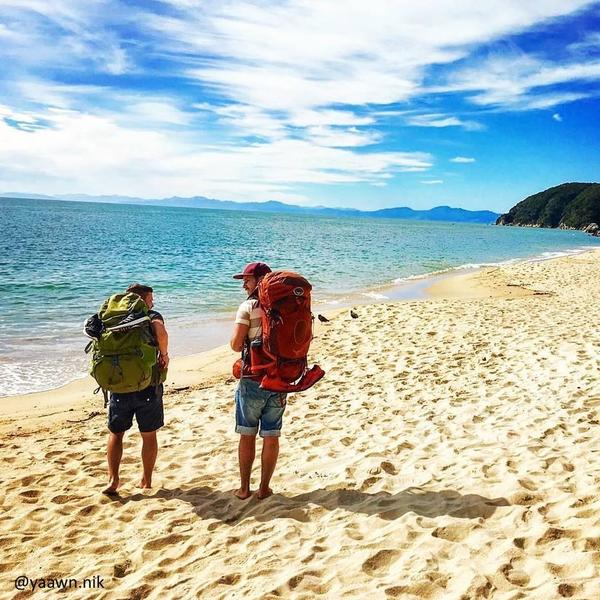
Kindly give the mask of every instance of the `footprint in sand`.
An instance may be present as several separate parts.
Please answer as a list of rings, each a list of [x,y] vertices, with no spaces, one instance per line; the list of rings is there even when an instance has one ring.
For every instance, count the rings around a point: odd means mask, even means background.
[[[414,445],[408,442],[404,442],[400,444],[396,447],[396,452],[399,453],[403,450],[412,450],[416,447]]]
[[[374,476],[366,479],[365,479],[360,487],[360,491],[364,491],[369,488],[380,480],[380,478],[376,476]]]
[[[30,535],[24,535],[26,536],[22,536],[20,541],[22,544],[33,540],[36,539],[38,540],[38,543],[40,543],[40,538],[36,538],[36,536]]]
[[[523,492],[519,492],[512,495],[508,498],[510,504],[525,506],[531,506],[539,502],[543,501],[543,497],[535,494]]]
[[[520,486],[530,491],[534,491],[538,489],[539,485],[532,481],[533,480],[523,479],[519,479],[518,482]]]
[[[85,517],[94,515],[99,509],[99,507],[95,505],[91,505],[83,508],[77,514],[81,517]]]
[[[563,583],[558,586],[557,590],[561,597],[569,598],[576,594],[579,590],[580,586],[578,586],[571,584]]]
[[[19,481],[20,485],[24,487],[30,485],[35,481],[36,477],[36,476],[31,475],[21,478]]]
[[[329,589],[329,585],[323,585],[319,582],[323,579],[323,572],[319,570],[309,570],[292,576],[287,582],[289,589],[294,590],[304,583],[304,588],[310,591],[313,595],[322,595],[327,593]]]
[[[571,538],[575,536],[574,532],[568,530],[557,528],[551,527],[546,530],[542,537],[537,540],[536,545],[543,545],[548,543],[552,543],[561,539],[566,538]]]
[[[310,522],[310,516],[301,508],[295,508],[284,514],[285,518],[289,518],[303,523]]]
[[[151,520],[158,517],[166,512],[171,512],[176,510],[175,508],[167,507],[159,509],[153,509],[148,511],[145,516],[146,519]]]
[[[302,581],[304,577],[303,573],[298,575],[295,575],[289,579],[287,583],[290,589],[295,590]]]
[[[591,538],[585,538],[583,550],[586,552],[595,552],[600,551],[600,537],[593,537]]]
[[[51,500],[52,502],[58,504],[64,504],[72,502],[72,501],[80,499],[81,498],[75,495],[71,495],[63,494],[64,495],[60,495],[54,496]]]
[[[387,473],[391,475],[396,475],[397,473],[397,469],[391,462],[385,461],[380,464],[381,469]]]
[[[216,583],[224,585],[234,585],[240,581],[241,577],[240,573],[233,573],[224,575],[218,579]]]
[[[401,598],[402,596],[406,596],[409,590],[409,586],[395,586],[384,589],[385,594],[393,598]]]
[[[397,550],[385,549],[379,551],[366,560],[361,567],[362,571],[372,576],[383,574],[387,571],[390,565],[398,558],[400,554]]]
[[[24,491],[19,493],[19,497],[20,496],[24,499],[32,501],[36,501],[40,494],[40,490],[26,490]]]
[[[154,591],[153,587],[147,584],[144,584],[136,588],[128,590],[128,598],[135,599],[141,599],[146,598]]]
[[[132,564],[130,560],[127,560],[122,563],[115,564],[113,567],[113,574],[115,578],[123,578],[131,572]]]
[[[186,536],[173,534],[163,537],[148,541],[143,547],[144,550],[149,550],[153,551],[160,550],[168,546],[172,546],[188,540],[191,536]]]
[[[438,538],[453,542],[459,542],[466,538],[474,527],[469,524],[460,524],[456,525],[451,525],[434,529],[431,535]]]
[[[45,455],[45,459],[51,459],[62,454],[63,452],[62,450],[58,451],[58,450],[54,451],[51,451],[46,453]]]
[[[512,584],[520,587],[524,587],[528,585],[530,581],[530,576],[526,572],[519,570],[511,570],[505,574],[506,579]]]

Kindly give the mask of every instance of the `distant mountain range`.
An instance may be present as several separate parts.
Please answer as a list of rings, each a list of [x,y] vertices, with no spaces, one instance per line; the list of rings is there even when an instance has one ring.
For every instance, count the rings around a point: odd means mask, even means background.
[[[370,211],[364,211],[348,208],[331,208],[322,206],[306,207],[288,204],[276,201],[256,202],[238,202],[217,200],[199,196],[187,198],[175,197],[151,200],[133,197],[112,195],[98,196],[75,194],[53,196],[36,194],[10,193],[2,193],[0,197],[27,199],[38,199],[72,201],[163,206],[240,211],[271,212],[293,214],[305,214],[327,216],[349,216],[383,218],[395,218],[416,220],[485,223],[494,223],[500,214],[488,210],[474,211],[446,206],[440,206],[427,210],[416,210],[406,207],[399,207]]]
[[[600,183],[565,183],[527,197],[497,219],[497,225],[514,225],[553,228],[576,229],[587,230],[591,224],[600,224]]]

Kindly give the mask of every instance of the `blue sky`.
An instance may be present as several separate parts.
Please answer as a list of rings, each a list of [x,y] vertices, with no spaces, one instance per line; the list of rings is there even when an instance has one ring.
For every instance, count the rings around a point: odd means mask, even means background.
[[[427,208],[442,204],[474,209],[505,210],[527,195],[567,181],[598,181],[600,167],[600,2],[577,0],[523,0],[354,1],[309,0],[253,3],[203,0],[0,0],[0,192],[116,194],[151,198],[200,195],[229,200],[275,200],[306,205],[344,206],[368,209],[396,206]]]

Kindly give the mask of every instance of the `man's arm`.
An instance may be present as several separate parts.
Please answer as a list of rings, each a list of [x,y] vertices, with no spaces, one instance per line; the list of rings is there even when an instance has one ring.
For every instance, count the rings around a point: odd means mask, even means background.
[[[158,361],[159,367],[162,369],[166,369],[169,363],[168,348],[168,334],[164,324],[160,319],[153,319],[151,323],[152,329],[158,348],[160,355]]]
[[[249,329],[249,325],[241,323],[235,323],[232,337],[230,341],[230,346],[235,352],[239,352],[243,349],[244,341],[247,335]]]

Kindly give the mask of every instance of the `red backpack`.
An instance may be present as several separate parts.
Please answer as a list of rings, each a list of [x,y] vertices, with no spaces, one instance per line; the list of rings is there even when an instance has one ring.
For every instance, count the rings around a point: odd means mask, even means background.
[[[322,378],[325,373],[317,364],[308,370],[307,355],[312,337],[311,284],[303,277],[297,273],[285,271],[274,271],[264,276],[258,285],[258,300],[263,311],[262,322],[262,338],[253,342],[250,347],[250,370],[253,376],[262,376],[260,387],[267,390],[277,392],[296,392],[308,389]]]

